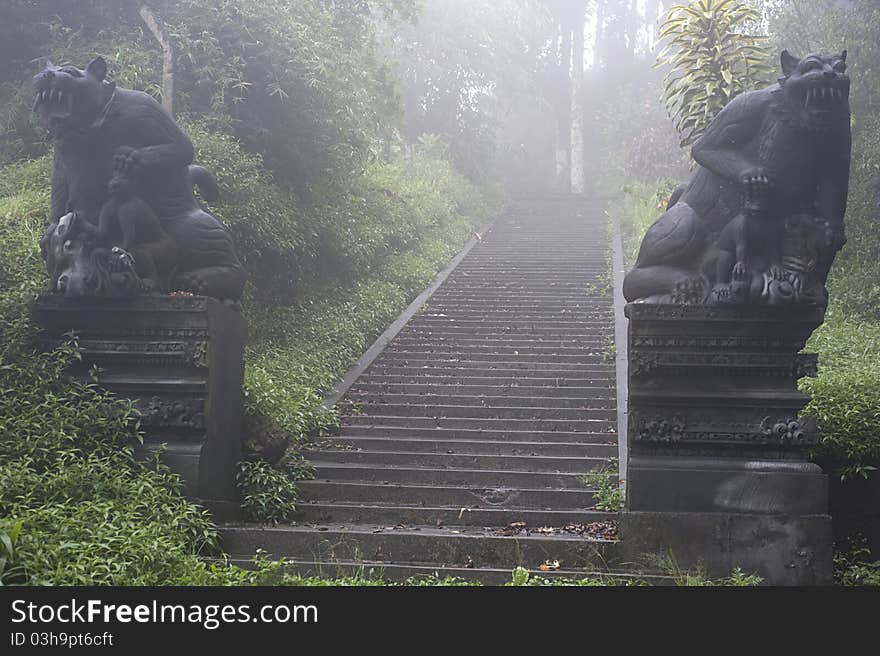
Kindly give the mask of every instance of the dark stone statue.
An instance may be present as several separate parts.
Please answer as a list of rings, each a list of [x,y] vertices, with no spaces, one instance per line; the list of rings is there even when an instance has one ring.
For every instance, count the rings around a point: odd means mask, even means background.
[[[846,73],[846,50],[837,55],[811,54],[799,60],[783,50],[781,61],[783,75],[775,86],[738,95],[718,115],[691,149],[698,167],[687,184],[675,192],[666,213],[657,220],[644,237],[635,268],[625,277],[624,294],[629,302],[696,304],[737,304],[826,308],[827,296],[824,286],[834,255],[845,244],[844,217],[848,188],[850,148],[849,78]]]
[[[236,301],[241,295],[246,278],[228,233],[219,221],[199,205],[192,190],[196,183],[207,200],[213,200],[219,192],[209,171],[193,164],[193,145],[161,105],[146,93],[120,88],[105,80],[107,64],[99,56],[83,70],[70,66],[48,66],[33,79],[35,94],[34,110],[44,117],[55,146],[49,225],[39,244],[50,276],[50,291],[73,297],[95,296],[112,297],[180,291]]]
[[[698,165],[689,182],[674,192],[666,211],[645,234],[634,269],[625,277],[628,375],[626,507],[620,518],[625,557],[637,559],[641,553],[672,553],[681,567],[699,564],[718,576],[738,567],[759,573],[767,584],[829,584],[832,574],[831,518],[828,514],[827,475],[809,459],[809,449],[820,440],[815,421],[801,412],[810,399],[798,386],[800,377],[817,375],[817,356],[802,352],[811,334],[823,321],[828,299],[825,283],[834,257],[845,242],[844,221],[848,188],[850,151],[849,86],[844,51],[837,55],[809,55],[799,60],[784,50],[781,58],[783,75],[775,86],[737,96],[715,118],[691,150]]]

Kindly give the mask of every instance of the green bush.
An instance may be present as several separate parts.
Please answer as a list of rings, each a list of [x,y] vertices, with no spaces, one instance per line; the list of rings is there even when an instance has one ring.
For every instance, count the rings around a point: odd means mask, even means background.
[[[876,366],[880,359],[880,324],[845,318],[835,306],[828,314],[826,321],[814,334],[807,348],[819,352],[820,364],[818,377],[801,379],[801,388],[813,397],[803,412],[816,418],[821,441],[816,451],[817,457],[830,459],[843,468],[842,473],[845,477],[868,472],[864,467],[880,466],[880,378]]]
[[[0,199],[0,238],[4,255],[0,267],[0,422],[0,517],[20,525],[14,547],[14,579],[53,584],[169,584],[193,569],[204,567],[194,554],[216,547],[217,535],[206,514],[179,496],[180,479],[156,463],[138,463],[133,459],[132,445],[138,438],[137,421],[130,404],[98,390],[93,384],[67,379],[65,370],[78,354],[72,341],[46,354],[33,349],[29,303],[45,283],[37,243],[45,218],[46,192],[33,189],[24,177],[19,195]],[[24,173],[44,175],[42,161],[7,169],[0,179],[8,181]],[[4,535],[12,535],[4,525]]]
[[[659,180],[654,182],[633,182],[624,186],[620,198],[619,215],[624,262],[627,269],[632,268],[636,261],[643,236],[652,224],[664,213],[669,198],[678,184],[671,180]]]

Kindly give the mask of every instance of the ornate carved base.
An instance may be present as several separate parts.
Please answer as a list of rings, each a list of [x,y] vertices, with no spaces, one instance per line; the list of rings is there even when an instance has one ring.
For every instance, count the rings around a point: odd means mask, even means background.
[[[143,296],[125,299],[67,298],[57,295],[42,295],[35,302],[34,313],[48,344],[56,342],[67,331],[77,332],[82,360],[77,370],[84,377],[93,366],[98,367],[98,382],[106,389],[133,400],[142,417],[145,443],[136,448],[143,455],[164,446],[163,461],[184,478],[186,495],[206,500],[236,499],[235,472],[241,450],[241,390],[243,379],[243,352],[248,330],[240,313],[211,298],[192,296]]]
[[[830,572],[831,537],[826,477],[819,467],[806,461],[805,450],[818,440],[814,423],[798,416],[809,399],[796,388],[799,376],[815,374],[816,356],[799,353],[824,316],[821,310],[796,311],[770,307],[636,304],[626,306],[629,324],[629,464],[627,472],[627,510],[631,518],[628,538],[651,551],[672,549],[682,567],[701,561],[708,567],[713,563],[729,569],[714,574],[727,575],[732,567],[753,564],[768,582],[793,583],[825,582],[823,572]],[[813,560],[803,579],[777,570],[773,562],[789,552],[802,534],[821,542],[808,544]],[[731,531],[724,558],[716,554],[719,531]],[[657,539],[637,535],[639,526],[657,523],[650,531]],[[663,527],[664,518],[685,528],[673,533]],[[771,527],[795,525],[794,533]]]

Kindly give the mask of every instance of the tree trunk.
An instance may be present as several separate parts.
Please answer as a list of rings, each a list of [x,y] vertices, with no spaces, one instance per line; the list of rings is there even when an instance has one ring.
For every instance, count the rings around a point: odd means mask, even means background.
[[[570,143],[571,131],[571,112],[570,91],[571,87],[569,75],[571,63],[571,33],[569,25],[563,20],[560,25],[561,37],[559,65],[557,82],[559,86],[556,97],[558,99],[557,110],[556,179],[561,192],[569,192],[571,159]]]
[[[584,31],[584,11],[581,5],[573,23],[571,82],[571,192],[578,194],[583,193],[585,189],[584,162],[584,136],[583,131],[584,121],[583,92]]]
[[[161,27],[149,5],[141,1],[138,5],[138,13],[149,30],[160,46],[163,57],[162,84],[162,106],[173,116],[174,59],[174,50],[171,42],[164,34]]]

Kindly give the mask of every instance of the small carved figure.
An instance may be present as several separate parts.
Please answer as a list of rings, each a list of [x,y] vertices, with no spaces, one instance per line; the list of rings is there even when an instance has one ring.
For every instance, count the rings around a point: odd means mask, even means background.
[[[145,291],[169,292],[170,277],[179,264],[179,250],[176,242],[167,234],[150,206],[141,198],[135,194],[134,185],[120,168],[108,184],[111,196],[104,204],[99,215],[97,227],[86,220],[81,224],[82,229],[93,236],[98,243],[112,243],[132,260],[131,266],[141,279]]]
[[[134,261],[130,254],[118,247],[108,248],[97,245],[89,229],[85,229],[87,222],[75,212],[71,212],[60,218],[46,243],[45,256],[50,273],[50,291],[74,297],[87,296],[105,296],[112,297],[136,295],[145,291],[143,283],[134,268]]]

